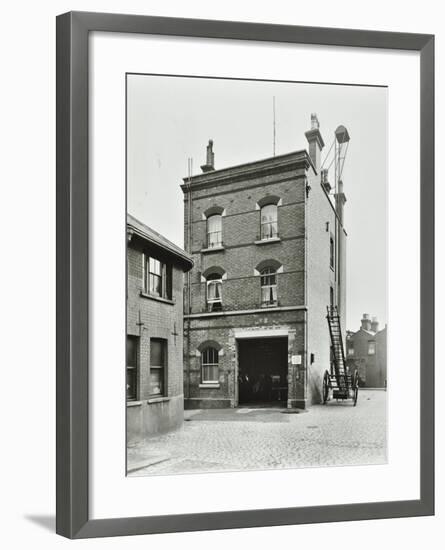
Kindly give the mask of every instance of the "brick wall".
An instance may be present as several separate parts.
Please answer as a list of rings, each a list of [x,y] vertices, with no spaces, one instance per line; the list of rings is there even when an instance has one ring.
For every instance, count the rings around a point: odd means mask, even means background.
[[[336,299],[338,293],[335,289],[336,282],[334,261],[334,270],[330,264],[330,239],[335,237],[335,212],[320,183],[320,176],[311,171],[308,175],[308,181],[311,187],[307,203],[307,295],[308,317],[308,340],[307,344],[308,362],[308,403],[320,403],[323,372],[330,369],[330,338],[327,320],[327,307],[330,303],[330,287],[334,288],[334,295]],[[341,323],[343,334],[346,329],[342,318]],[[310,362],[311,353],[315,361]]]
[[[219,186],[193,191],[192,253],[195,264],[191,274],[192,294],[192,314],[206,310],[206,286],[201,274],[213,266],[218,266],[224,269],[227,277],[223,283],[223,304],[226,309],[248,309],[261,306],[261,296],[259,275],[253,272],[260,262],[271,259],[278,261],[283,267],[283,273],[279,273],[279,300],[281,305],[303,304],[304,244],[304,179],[300,170],[299,174],[287,172],[275,176],[275,182],[270,175],[252,179],[247,182],[225,185],[223,192]],[[267,244],[254,244],[260,238],[260,211],[256,204],[269,195],[281,198],[278,208],[278,229],[281,241]],[[207,223],[203,213],[212,206],[217,206],[223,209],[222,228],[223,251],[202,253],[202,249],[206,247],[206,233]],[[186,200],[185,205],[186,234],[187,236],[188,205]]]
[[[185,399],[185,408],[232,407],[237,404],[238,392],[237,382],[238,378],[238,349],[236,335],[242,332],[245,337],[249,335],[249,331],[253,332],[260,328],[264,336],[268,331],[272,337],[277,331],[286,332],[288,340],[288,378],[291,406],[295,406],[297,400],[304,400],[304,370],[300,367],[292,364],[291,359],[292,355],[304,354],[305,310],[298,310],[286,312],[271,312],[258,315],[253,314],[218,316],[214,317],[186,320],[185,325],[185,336],[189,338],[190,348],[186,349],[184,361]],[[216,341],[221,347],[219,354],[219,387],[215,388],[205,387],[201,382],[201,355],[199,347],[208,340]]]
[[[183,270],[173,265],[172,270],[172,303],[163,302],[140,295],[143,290],[143,252],[149,254],[154,251],[134,236],[127,250],[127,334],[139,337],[138,363],[137,401],[129,404],[127,408],[127,429],[130,443],[145,436],[179,427],[183,420]],[[165,373],[166,383],[165,399],[154,400],[149,387],[150,365],[150,338],[161,338],[167,340],[168,354],[168,366]]]

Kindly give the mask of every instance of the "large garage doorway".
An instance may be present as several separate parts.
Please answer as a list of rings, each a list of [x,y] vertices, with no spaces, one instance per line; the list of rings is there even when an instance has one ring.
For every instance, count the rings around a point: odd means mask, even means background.
[[[239,405],[272,406],[287,406],[288,384],[287,378],[288,370],[288,345],[287,338],[256,338],[238,340],[238,389]]]

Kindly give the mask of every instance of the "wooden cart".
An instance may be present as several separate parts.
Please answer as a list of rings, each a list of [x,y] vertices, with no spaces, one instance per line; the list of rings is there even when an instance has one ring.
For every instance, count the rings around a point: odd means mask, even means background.
[[[322,394],[323,405],[325,404],[332,398],[338,400],[344,400],[351,399],[355,407],[358,399],[359,379],[357,369],[351,374],[346,364],[338,310],[336,306],[328,306],[327,311],[327,317],[331,341],[331,364],[330,371],[326,370],[323,377]]]

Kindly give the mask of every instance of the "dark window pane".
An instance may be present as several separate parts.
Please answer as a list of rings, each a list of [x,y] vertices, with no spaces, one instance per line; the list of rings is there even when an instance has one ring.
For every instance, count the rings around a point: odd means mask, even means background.
[[[132,400],[136,399],[136,391],[137,369],[132,367],[127,367],[126,374],[126,396],[128,400]]]
[[[150,365],[157,366],[164,366],[165,354],[165,341],[156,339],[151,339],[150,344]]]
[[[172,269],[170,265],[166,265],[168,266],[165,266],[165,279],[164,288],[165,298],[172,299]]]
[[[137,367],[137,355],[138,339],[137,337],[127,336],[126,347],[126,362],[127,366]]]

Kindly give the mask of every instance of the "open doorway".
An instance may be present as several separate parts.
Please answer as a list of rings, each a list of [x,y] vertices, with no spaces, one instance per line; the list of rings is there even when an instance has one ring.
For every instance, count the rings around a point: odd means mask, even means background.
[[[239,366],[238,373],[239,405],[266,406],[287,406],[288,388],[287,376],[288,372],[288,345],[287,338],[259,338],[238,340],[238,350]]]

